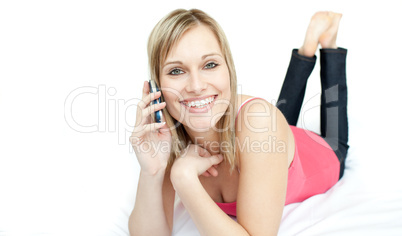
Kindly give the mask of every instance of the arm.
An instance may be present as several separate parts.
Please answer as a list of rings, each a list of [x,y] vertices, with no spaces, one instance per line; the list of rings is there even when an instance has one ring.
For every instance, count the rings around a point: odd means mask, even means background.
[[[152,175],[144,174],[141,170],[138,186],[135,205],[129,220],[129,227],[130,235],[134,235],[138,236],[145,235],[171,235],[172,227],[174,191],[169,191],[167,184],[165,171],[158,172],[156,175]],[[162,190],[165,195],[164,200]],[[173,195],[173,202],[172,199],[172,193]],[[169,178],[167,179],[170,183]]]
[[[137,191],[136,201],[131,215],[129,219],[129,227],[130,235],[134,235],[138,236],[145,235],[170,235],[172,231],[172,227],[174,192],[169,179],[170,172],[167,168],[167,164],[170,154],[170,150],[162,151],[155,148],[149,149],[149,144],[153,147],[159,147],[160,142],[166,142],[171,143],[172,138],[170,131],[165,123],[151,123],[150,114],[156,110],[160,110],[164,108],[166,104],[151,104],[151,101],[160,97],[162,93],[150,93],[149,83],[145,80],[144,84],[142,101],[139,102],[137,107],[136,124],[130,139],[132,145],[141,168],[140,176]],[[159,132],[154,132],[158,130],[159,128]]]
[[[277,235],[281,220],[286,197],[289,159],[290,161],[294,154],[294,141],[292,133],[285,118],[277,108],[264,100],[257,99],[250,102],[242,109],[240,122],[241,132],[236,130],[236,136],[239,140],[241,145],[248,138],[252,147],[240,153],[240,158],[241,170],[237,200],[237,221],[252,235]],[[258,114],[258,116],[247,117],[247,114]],[[253,148],[253,143],[262,144],[264,143],[268,145],[255,145]],[[261,112],[266,112],[264,116]]]

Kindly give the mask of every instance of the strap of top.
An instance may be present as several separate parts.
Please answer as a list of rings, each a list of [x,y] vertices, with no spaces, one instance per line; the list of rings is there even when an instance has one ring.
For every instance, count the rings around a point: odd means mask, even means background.
[[[237,119],[237,117],[242,107],[247,103],[252,100],[257,99],[261,99],[265,100],[265,99],[258,97],[254,97],[246,99],[239,107],[238,110],[236,117],[236,121]]]

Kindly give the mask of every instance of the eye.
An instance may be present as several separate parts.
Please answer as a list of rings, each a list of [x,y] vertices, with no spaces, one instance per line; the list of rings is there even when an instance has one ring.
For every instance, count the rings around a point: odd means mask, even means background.
[[[169,73],[171,75],[177,75],[185,73],[181,70],[182,69],[177,68],[172,69]]]
[[[210,69],[214,68],[218,66],[218,64],[214,62],[212,62],[208,63],[205,67],[206,69]]]

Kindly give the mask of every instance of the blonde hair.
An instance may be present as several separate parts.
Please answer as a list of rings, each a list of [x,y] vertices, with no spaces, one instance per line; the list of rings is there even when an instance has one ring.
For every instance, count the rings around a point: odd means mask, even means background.
[[[218,41],[229,71],[231,96],[229,106],[225,113],[217,123],[217,128],[224,131],[219,132],[220,143],[225,142],[226,150],[220,149],[225,161],[229,162],[231,174],[238,162],[235,153],[235,131],[234,127],[236,114],[235,108],[237,107],[237,80],[234,63],[227,39],[223,31],[217,22],[203,11],[196,9],[187,10],[183,9],[178,9],[173,11],[159,21],[150,34],[148,42],[148,54],[150,74],[151,77],[157,84],[160,88],[160,74],[161,68],[172,48],[186,31],[197,25],[202,24],[208,27],[215,35]],[[174,161],[180,154],[182,150],[186,148],[187,144],[191,141],[187,133],[182,124],[173,118],[166,109],[165,106],[163,113],[168,126],[171,127],[172,139],[172,151],[169,159],[167,168],[171,167]],[[163,94],[163,87],[161,89]]]

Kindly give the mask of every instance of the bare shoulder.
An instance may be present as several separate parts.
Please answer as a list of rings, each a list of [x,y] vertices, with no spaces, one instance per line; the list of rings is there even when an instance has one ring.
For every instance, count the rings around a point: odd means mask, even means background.
[[[283,126],[280,128],[287,128],[288,126],[286,120],[283,116],[281,112],[275,106],[264,99],[259,97],[247,95],[243,95],[239,94],[238,97],[237,111],[239,111],[238,118],[236,122],[237,131],[241,131],[241,125],[251,125],[254,127],[262,127],[266,126],[267,129],[270,124],[269,123],[265,123],[264,120],[266,121],[271,120],[276,122],[283,121],[278,123]],[[260,119],[257,118],[254,122],[251,123],[247,121],[252,117],[260,117]],[[251,100],[244,104],[242,104],[248,100]],[[272,127],[275,131],[277,127]],[[241,106],[241,111],[238,110]],[[259,98],[257,99],[251,99],[253,98]]]
[[[236,111],[237,111],[239,107],[240,107],[242,103],[246,101],[248,99],[256,97],[254,96],[243,94],[238,94],[237,97],[237,104]]]
[[[246,137],[250,138],[260,136],[264,131],[266,136],[268,131],[275,142],[269,144],[278,148],[284,146],[286,142],[287,151],[289,152],[288,159],[288,167],[290,167],[294,157],[295,142],[293,134],[286,119],[280,110],[274,105],[264,99],[253,99],[243,105],[243,106],[239,112],[236,122],[236,138]],[[238,101],[237,110],[246,100],[253,98],[260,98],[260,97],[238,94]],[[283,142],[283,143],[276,139],[276,136],[288,137]]]
[[[237,97],[237,104],[236,111],[238,111],[238,110],[242,104],[248,100],[248,99],[252,99],[252,100],[246,103],[245,105],[249,105],[259,104],[262,102],[263,104],[267,104],[272,108],[276,108],[275,106],[270,103],[265,99],[260,97],[250,95],[242,94],[238,94]],[[256,98],[258,99],[253,99],[251,98]]]

